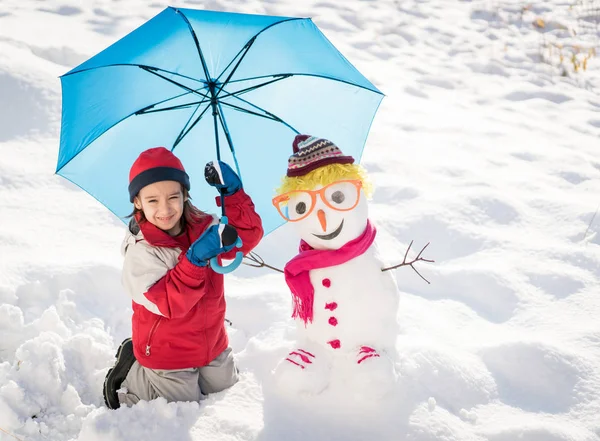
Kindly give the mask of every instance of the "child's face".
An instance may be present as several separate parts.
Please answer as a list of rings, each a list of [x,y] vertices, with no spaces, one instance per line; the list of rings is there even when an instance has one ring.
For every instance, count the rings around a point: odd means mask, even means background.
[[[177,235],[180,231],[180,220],[183,214],[184,200],[181,184],[175,181],[161,181],[149,185],[142,188],[137,196],[134,200],[134,204],[137,209],[142,210],[146,219],[151,223],[157,227],[172,235]]]

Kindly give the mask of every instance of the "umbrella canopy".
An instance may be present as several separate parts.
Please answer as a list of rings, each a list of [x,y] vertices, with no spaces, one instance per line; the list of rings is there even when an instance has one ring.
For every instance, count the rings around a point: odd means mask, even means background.
[[[61,77],[63,108],[57,173],[87,191],[121,219],[133,211],[127,192],[129,169],[139,153],[150,147],[164,146],[172,150],[182,161],[190,177],[194,202],[202,210],[214,212],[214,191],[204,184],[204,165],[211,160],[219,159],[237,167],[247,193],[252,196],[267,234],[283,222],[271,204],[274,191],[285,174],[294,135],[307,133],[333,140],[348,155],[360,158],[371,123],[383,95],[340,54],[310,19],[217,12],[169,7],[122,39]]]

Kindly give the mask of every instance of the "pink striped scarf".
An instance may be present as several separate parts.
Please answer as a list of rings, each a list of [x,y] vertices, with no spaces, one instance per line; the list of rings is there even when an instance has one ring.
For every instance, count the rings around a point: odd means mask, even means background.
[[[310,281],[309,271],[314,269],[330,267],[342,264],[364,253],[372,244],[376,235],[376,228],[367,220],[367,226],[362,235],[344,245],[336,250],[316,250],[302,240],[300,244],[299,254],[289,261],[284,268],[285,279],[291,291],[293,300],[293,318],[301,318],[305,323],[312,322],[313,314],[314,289]]]

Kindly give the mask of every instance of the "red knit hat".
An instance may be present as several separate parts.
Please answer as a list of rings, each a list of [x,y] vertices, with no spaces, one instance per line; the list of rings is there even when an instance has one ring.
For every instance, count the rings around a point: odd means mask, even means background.
[[[129,187],[130,201],[132,202],[142,188],[153,183],[161,181],[176,181],[180,183],[189,191],[190,189],[190,183],[189,178],[180,160],[170,151],[163,147],[155,147],[142,152],[133,164],[130,170],[129,179]]]
[[[288,164],[287,177],[293,177],[302,176],[317,168],[327,165],[336,163],[341,164],[349,164],[354,163],[354,158],[350,156],[344,156],[340,149],[330,141],[325,139],[313,137],[308,135],[297,135],[293,142],[293,155],[289,157]]]

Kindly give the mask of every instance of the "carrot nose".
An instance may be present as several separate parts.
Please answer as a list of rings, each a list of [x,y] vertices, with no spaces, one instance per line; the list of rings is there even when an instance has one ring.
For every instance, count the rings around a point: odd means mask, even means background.
[[[321,209],[319,209],[317,213],[318,218],[320,222],[322,228],[324,233],[326,230],[327,223],[326,220],[326,216],[323,210]]]

